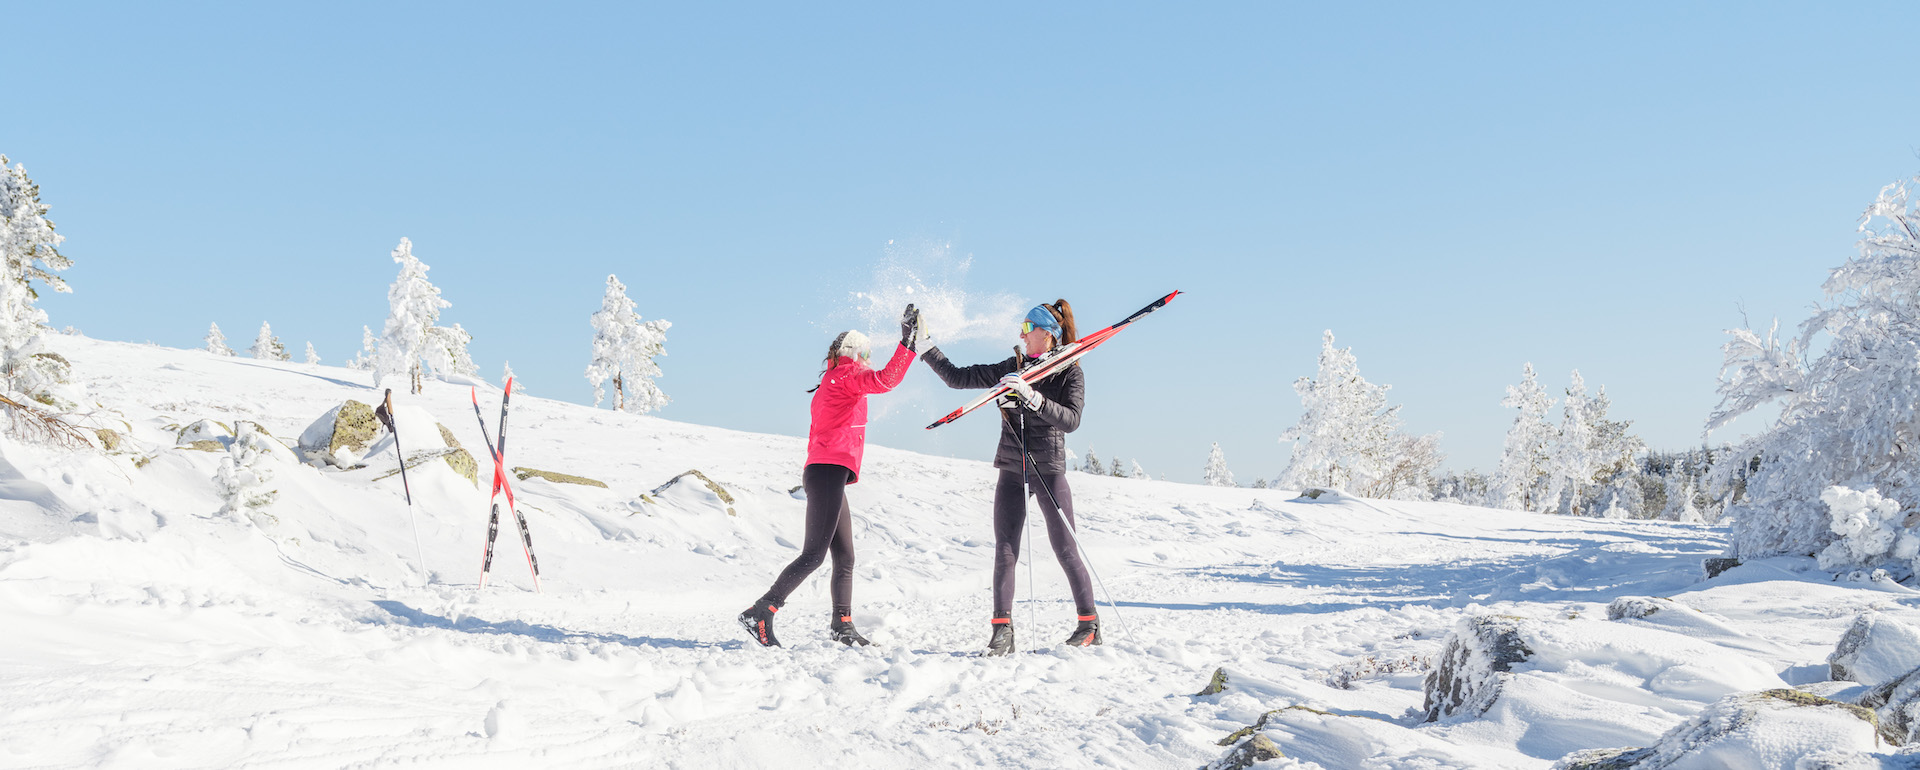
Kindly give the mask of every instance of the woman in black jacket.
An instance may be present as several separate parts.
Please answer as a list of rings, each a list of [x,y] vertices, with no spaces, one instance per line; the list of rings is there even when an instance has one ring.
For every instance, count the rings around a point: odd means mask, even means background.
[[[929,348],[922,358],[948,386],[958,389],[983,389],[1006,383],[1012,390],[1002,402],[1003,429],[993,465],[999,470],[994,506],[995,554],[992,629],[987,655],[1004,655],[1014,650],[1011,616],[1017,562],[1026,514],[1025,497],[1030,493],[1039,499],[1052,548],[1068,579],[1078,614],[1078,626],[1065,644],[1079,646],[1102,644],[1090,578],[1076,548],[1071,493],[1066,481],[1064,434],[1078,429],[1084,402],[1084,376],[1078,363],[1031,386],[1021,381],[1016,373],[1022,364],[1018,355],[999,362],[963,367],[953,366],[937,348]],[[1021,327],[1026,357],[1033,358],[1078,339],[1071,308],[1064,299],[1034,307],[1028,314]],[[1022,438],[1032,465],[1027,468],[1022,455]]]

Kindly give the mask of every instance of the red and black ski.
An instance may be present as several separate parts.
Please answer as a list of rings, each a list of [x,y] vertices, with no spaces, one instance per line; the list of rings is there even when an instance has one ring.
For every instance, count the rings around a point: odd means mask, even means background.
[[[518,512],[504,463],[505,433],[512,389],[512,379],[508,378],[503,394],[497,446],[488,432],[477,398],[477,388],[473,389],[472,398],[477,420],[495,466],[490,503],[490,514],[479,587],[484,589],[490,573],[494,547],[497,537],[500,507],[499,500],[503,493],[510,513],[516,521],[536,592],[540,592],[539,569],[532,548],[529,528],[523,515]]]
[[[1033,383],[1063,371],[1075,361],[1106,342],[1128,325],[1165,305],[1182,292],[1174,291],[1114,324],[1086,335],[1076,342],[1054,349],[1018,373],[1024,382]],[[997,384],[983,395],[927,426],[929,430],[951,422],[1007,393],[1009,388]]]

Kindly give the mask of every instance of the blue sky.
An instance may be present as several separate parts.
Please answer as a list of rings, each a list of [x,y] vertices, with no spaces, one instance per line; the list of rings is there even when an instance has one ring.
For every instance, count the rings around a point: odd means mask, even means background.
[[[66,241],[75,293],[43,301],[54,322],[99,337],[195,347],[212,320],[242,343],[266,320],[295,351],[310,340],[329,364],[342,362],[383,318],[394,243],[410,236],[489,378],[509,359],[535,395],[587,402],[588,323],[609,272],[620,274],[644,317],[671,319],[664,418],[801,435],[816,361],[894,242],[968,261],[967,290],[1072,302],[1093,329],[1174,288],[1189,294],[1088,361],[1087,423],[1069,444],[1135,460],[1173,480],[1196,480],[1213,440],[1243,480],[1278,473],[1288,452],[1275,438],[1299,416],[1291,381],[1312,372],[1323,328],[1354,349],[1366,377],[1390,385],[1412,431],[1444,431],[1450,466],[1491,468],[1512,415],[1497,403],[1529,360],[1556,391],[1578,367],[1655,448],[1695,445],[1712,398],[1724,327],[1804,318],[1828,269],[1851,255],[1856,217],[1883,184],[1920,172],[1920,103],[1911,97],[1910,48],[1920,6],[1865,3],[1830,9],[1768,4],[1207,5],[922,6],[333,4],[311,7],[65,3],[8,7],[11,96],[0,149],[34,175]],[[919,367],[877,416],[870,441],[954,456],[990,457],[994,421],[974,418],[930,433],[921,426],[964,400]],[[957,361],[1000,357],[1010,339],[950,345]]]

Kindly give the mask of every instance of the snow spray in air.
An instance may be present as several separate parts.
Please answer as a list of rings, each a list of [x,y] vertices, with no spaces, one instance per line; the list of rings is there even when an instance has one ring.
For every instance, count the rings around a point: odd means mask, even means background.
[[[1028,305],[1022,298],[1006,293],[974,293],[963,289],[972,258],[954,255],[951,242],[918,240],[913,241],[890,241],[874,268],[868,288],[850,293],[850,303],[856,326],[865,327],[876,342],[875,356],[884,360],[891,348],[877,342],[897,339],[901,310],[910,302],[918,307],[936,345],[966,340],[1004,338],[1018,322]]]

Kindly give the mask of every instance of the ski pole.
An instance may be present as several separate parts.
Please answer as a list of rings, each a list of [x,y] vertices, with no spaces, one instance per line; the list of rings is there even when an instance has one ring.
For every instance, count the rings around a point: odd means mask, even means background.
[[[400,474],[403,481],[403,491],[406,501],[411,526],[416,544],[416,552],[417,562],[426,583],[431,584],[430,574],[425,566],[423,552],[418,532],[417,522],[411,501],[410,486],[406,472],[406,459],[400,443],[393,412],[391,397],[392,390],[390,388],[385,391],[382,407],[376,411],[376,416],[387,428],[394,437],[396,454],[399,458]]]

